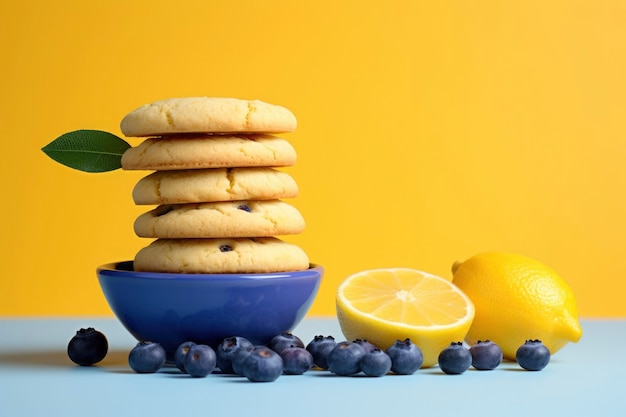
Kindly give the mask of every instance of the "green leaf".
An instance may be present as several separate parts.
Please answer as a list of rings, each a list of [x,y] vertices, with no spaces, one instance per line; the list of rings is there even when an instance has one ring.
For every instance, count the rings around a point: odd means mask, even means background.
[[[121,159],[122,155],[127,149],[131,147],[127,142],[113,134],[107,132],[96,130],[76,130],[62,135],[41,149],[47,155],[55,161],[74,169],[86,172],[105,172],[115,170],[121,168]]]

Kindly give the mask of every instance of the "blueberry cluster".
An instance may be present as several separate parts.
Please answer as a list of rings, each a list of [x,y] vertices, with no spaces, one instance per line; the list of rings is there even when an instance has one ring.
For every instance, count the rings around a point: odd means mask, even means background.
[[[218,370],[225,374],[233,374],[243,376],[254,382],[270,382],[275,380],[282,374],[298,375],[307,371],[313,367],[313,357],[298,337],[290,333],[283,333],[274,337],[267,346],[254,345],[246,338],[237,336],[227,337],[214,349],[207,345],[187,341],[178,346],[174,354],[174,364],[181,371],[193,377],[204,377]],[[131,351],[129,355],[129,365],[136,373],[155,373],[166,364],[166,352],[158,343],[147,341],[138,343]]]
[[[444,373],[453,375],[463,373],[471,366],[478,370],[492,370],[498,367],[502,363],[503,355],[501,348],[495,343],[489,340],[483,341],[479,341],[468,349],[460,342],[454,342],[440,353],[438,360],[439,366]],[[550,350],[539,340],[527,340],[524,344],[519,347],[516,354],[516,361],[523,369],[531,371],[538,371],[543,369],[550,362]]]
[[[274,336],[267,345],[255,345],[246,338],[237,336],[227,337],[214,349],[210,346],[189,341],[182,343],[174,353],[174,364],[182,372],[196,378],[201,378],[217,371],[222,373],[242,376],[253,382],[272,382],[282,375],[300,375],[314,368],[326,370],[337,376],[350,376],[361,374],[371,377],[380,377],[391,373],[399,375],[411,375],[420,369],[423,363],[423,355],[418,346],[409,339],[399,340],[384,350],[363,339],[337,342],[332,336],[317,335],[306,346],[300,338],[287,332]],[[477,370],[493,370],[501,364],[503,357],[502,351],[496,343],[488,340],[480,341],[468,348],[461,342],[453,342],[439,353],[438,364],[442,372],[451,375],[462,374],[471,367]],[[94,328],[79,329],[68,345],[68,354],[71,360],[80,365],[93,365],[105,357],[108,347],[106,337]],[[166,364],[166,351],[160,344],[149,341],[141,341],[131,350],[128,359],[129,365],[136,373],[156,373]],[[550,360],[550,352],[540,340],[527,340],[517,351],[516,360],[524,370],[539,371],[546,367]]]
[[[328,370],[335,375],[344,376],[356,375],[360,373],[373,377],[380,377],[392,373],[400,375],[410,375],[417,371],[423,363],[423,356],[421,350],[407,338],[403,341],[399,340],[385,350],[378,347],[365,340],[357,339],[351,342],[343,341],[335,344],[324,359]],[[310,347],[324,341],[316,342],[319,336],[310,343]]]

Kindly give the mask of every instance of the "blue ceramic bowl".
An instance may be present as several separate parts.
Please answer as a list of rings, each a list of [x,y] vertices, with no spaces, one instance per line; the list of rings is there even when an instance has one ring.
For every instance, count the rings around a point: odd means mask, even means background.
[[[103,265],[97,268],[98,279],[106,300],[116,316],[130,333],[139,341],[148,340],[160,343],[170,355],[182,343],[189,340],[215,347],[227,336],[244,336],[255,344],[267,344],[274,335],[292,330],[305,316],[317,293],[323,273],[323,267],[313,264],[309,269],[300,271],[262,274],[191,274],[135,272],[131,261]]]

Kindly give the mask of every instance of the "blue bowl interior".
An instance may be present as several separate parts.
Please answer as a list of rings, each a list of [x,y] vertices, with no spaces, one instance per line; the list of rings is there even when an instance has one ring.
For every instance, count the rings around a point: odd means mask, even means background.
[[[132,260],[98,267],[97,273],[102,290],[109,305],[118,319],[138,341],[147,340],[158,342],[171,354],[181,343],[189,340],[215,347],[227,336],[242,336],[257,344],[267,344],[273,335],[292,330],[303,319],[315,298],[324,272],[321,266],[313,265],[307,270],[283,273],[253,274],[190,274],[134,272]]]

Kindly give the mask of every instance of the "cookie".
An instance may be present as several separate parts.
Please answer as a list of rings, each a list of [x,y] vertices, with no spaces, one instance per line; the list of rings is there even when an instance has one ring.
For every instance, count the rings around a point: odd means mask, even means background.
[[[291,132],[295,130],[297,123],[295,116],[289,110],[284,107],[267,103],[259,100],[246,100],[233,98],[211,97],[187,97],[166,99],[144,105],[129,113],[122,119],[120,127],[123,134],[132,137],[139,137],[168,135],[182,133],[270,133]]]
[[[295,271],[309,268],[309,260],[304,251],[298,246],[273,237],[258,238],[190,239],[158,239],[137,253],[134,262],[134,270],[139,271],[165,272],[176,273],[261,273]]]
[[[122,168],[126,170],[169,170],[258,166],[277,167],[294,165],[296,160],[296,153],[292,145],[286,140],[278,137],[267,135],[186,135],[182,136],[148,138],[137,146],[127,149],[121,159]]]
[[[172,205],[162,205],[138,217],[134,224],[135,233],[140,237],[153,238],[211,238],[234,237],[267,237],[283,235],[299,234],[305,229],[305,223],[303,217],[295,207],[280,200],[270,200],[268,201],[241,201]]]
[[[135,204],[140,205],[153,205],[195,203],[223,201],[250,200],[267,200],[296,197],[298,193],[298,186],[292,177],[286,173],[269,167],[255,167],[251,168],[225,168],[163,171],[156,171],[140,179],[135,186],[132,193]]]

